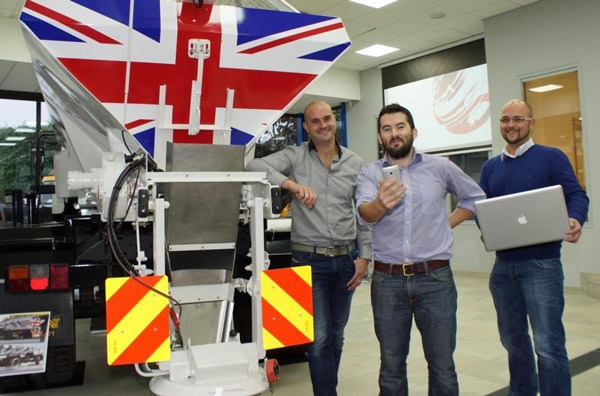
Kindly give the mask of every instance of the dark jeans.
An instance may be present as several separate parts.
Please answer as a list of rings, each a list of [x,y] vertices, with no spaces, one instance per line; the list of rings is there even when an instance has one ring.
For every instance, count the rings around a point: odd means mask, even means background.
[[[308,360],[314,396],[335,396],[338,379],[338,371],[340,363],[344,338],[344,330],[349,318],[352,297],[354,291],[348,291],[346,284],[354,274],[355,270],[354,259],[352,255],[329,257],[324,255],[292,251],[292,265],[310,265],[312,270],[313,309],[314,323],[314,341],[308,348]]]
[[[427,274],[405,277],[399,273],[391,275],[378,271],[373,272],[371,290],[372,304],[374,316],[375,332],[380,344],[381,362],[379,378],[380,396],[408,396],[407,369],[406,361],[409,352],[410,336],[413,317],[421,335],[424,354],[428,363],[429,377],[429,395],[458,395],[458,384],[453,357],[456,344],[456,329],[457,293],[451,269],[449,265]]]
[[[562,318],[564,308],[563,273],[560,259],[528,260],[504,260],[497,258],[490,277],[489,285],[497,313],[498,326],[501,341],[508,353],[510,380],[509,396],[532,396],[537,394],[539,381],[539,391],[542,396],[571,394],[571,381],[565,334]],[[539,378],[536,372],[536,364],[529,331],[529,322],[532,328]]]

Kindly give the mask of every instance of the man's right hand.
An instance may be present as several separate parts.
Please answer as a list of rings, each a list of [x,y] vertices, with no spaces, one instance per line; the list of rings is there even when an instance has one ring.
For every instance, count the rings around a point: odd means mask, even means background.
[[[299,184],[295,182],[290,179],[286,179],[281,185],[281,187],[290,191],[294,194],[294,197],[300,201],[308,207],[312,209],[316,202],[318,198],[315,192],[312,187]]]
[[[407,189],[403,182],[401,182],[391,179],[393,180],[379,180],[379,187],[377,201],[378,199],[379,203],[386,211],[391,209],[398,205],[404,198],[406,194]]]

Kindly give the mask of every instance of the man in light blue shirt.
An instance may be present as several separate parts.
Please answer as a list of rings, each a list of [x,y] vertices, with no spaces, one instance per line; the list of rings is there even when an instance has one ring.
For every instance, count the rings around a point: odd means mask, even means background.
[[[474,212],[474,202],[486,196],[474,180],[446,158],[422,153],[412,146],[418,133],[409,110],[396,103],[383,107],[378,117],[378,139],[386,154],[382,159],[363,167],[357,179],[356,201],[359,224],[372,226],[374,269],[371,292],[375,331],[380,344],[381,362],[379,382],[381,396],[408,395],[406,365],[413,317],[421,334],[423,347],[429,370],[429,395],[458,395],[458,384],[453,357],[456,341],[456,323],[457,293],[449,262],[453,240],[451,229],[472,216]],[[399,165],[402,180],[382,180],[382,167]],[[458,206],[449,216],[446,211],[446,197],[449,192],[458,198]]]

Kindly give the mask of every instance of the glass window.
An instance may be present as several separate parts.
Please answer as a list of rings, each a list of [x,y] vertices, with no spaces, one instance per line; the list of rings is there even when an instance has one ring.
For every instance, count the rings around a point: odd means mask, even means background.
[[[35,126],[36,114],[36,103],[29,101],[5,99],[0,99],[0,191],[4,191],[7,189],[20,189],[26,191],[29,187],[33,180],[32,175],[32,170],[30,164],[30,152],[29,147],[35,142],[36,124]]]
[[[44,185],[53,184],[53,169],[53,158],[56,153],[60,152],[61,148],[57,141],[46,111],[43,111],[45,104],[39,101],[7,98],[0,98],[0,194],[2,194],[2,203],[0,208],[4,221],[3,226],[32,223],[41,221],[39,208],[49,209],[52,202],[50,195],[43,195],[40,200],[39,195]],[[20,200],[14,201],[14,197],[23,197],[23,206]],[[45,221],[50,221],[50,216],[46,216]],[[52,191],[45,187],[45,192]],[[38,119],[42,120],[38,126]],[[18,212],[19,216],[12,216]]]
[[[255,150],[255,157],[260,158],[264,157],[280,150],[290,145],[296,145],[298,133],[297,128],[297,118],[295,115],[288,114],[284,115],[277,121],[258,139]]]
[[[477,183],[479,184],[481,170],[485,161],[489,159],[492,152],[490,147],[479,151],[457,152],[443,154],[458,166]],[[451,195],[450,202],[450,211],[452,211],[456,208],[458,201],[455,196]]]
[[[453,153],[446,155],[449,159],[462,169],[465,173],[471,177],[475,182],[479,183],[480,176],[482,167],[484,163],[490,157],[491,153],[491,149],[487,149],[487,150],[471,152],[461,153]]]
[[[550,75],[540,76],[523,81],[524,99],[533,107],[533,116],[536,120],[533,138],[536,143],[558,148],[566,154],[570,161],[581,185],[586,189],[583,146],[582,118],[579,98],[578,79],[578,74],[576,70],[571,70]]]
[[[308,141],[308,135],[302,126],[303,115],[285,114],[266,131],[257,141],[255,151],[255,158],[261,158],[278,151],[290,145],[297,145],[301,142]],[[345,145],[346,141],[344,127],[345,117],[345,113],[342,106],[331,108],[336,118],[336,139],[340,144]],[[297,137],[300,136],[300,141]]]
[[[336,118],[336,141],[345,147],[346,141],[344,134],[345,113],[342,106],[332,108],[333,113]],[[302,141],[308,141],[308,135],[307,131],[302,127]],[[300,117],[301,118],[300,122],[304,120],[303,114],[301,114]]]

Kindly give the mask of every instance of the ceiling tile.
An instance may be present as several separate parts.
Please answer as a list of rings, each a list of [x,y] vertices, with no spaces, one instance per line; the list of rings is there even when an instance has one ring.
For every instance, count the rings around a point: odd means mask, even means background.
[[[464,14],[440,23],[443,26],[455,30],[469,33],[474,34],[478,34],[483,32],[483,21],[478,17],[470,15]]]
[[[376,29],[376,27],[363,24],[353,23],[345,24],[347,23],[344,24],[349,37],[353,40],[359,38],[363,35],[375,29]]]
[[[473,36],[473,34],[467,32],[453,31],[447,35],[444,36],[440,36],[432,39],[432,41],[434,41],[441,45],[445,45],[457,42],[462,40],[467,39]]]
[[[428,0],[402,0],[391,4],[383,8],[387,12],[389,12],[402,17],[410,17],[436,7],[438,4]]]
[[[454,32],[454,30],[440,25],[435,25],[430,28],[418,30],[411,34],[417,36],[421,39],[430,40],[436,39],[435,38],[444,36]]]
[[[414,15],[413,18],[426,21],[430,21],[432,23],[438,24],[444,20],[453,18],[462,14],[462,12],[452,8],[445,6],[437,6],[432,8]],[[430,16],[435,13],[443,13],[445,16],[442,18],[435,19]]]
[[[375,29],[361,35],[360,38],[361,41],[368,41],[370,46],[374,43],[382,43],[388,40],[397,36],[398,34],[393,32],[387,31],[383,29]]]
[[[385,45],[395,46],[396,47],[410,52],[414,52],[415,48],[420,48],[425,42],[429,42],[429,40],[423,39],[418,34],[414,33],[410,35],[406,35],[398,36],[393,39],[386,41]]]
[[[523,6],[531,4],[538,1],[539,0],[511,0],[511,2],[515,3],[521,6]]]
[[[487,7],[499,1],[497,0],[451,0],[444,5],[446,6],[460,11],[471,12],[480,8]]]
[[[331,7],[324,9],[320,14],[341,17],[345,21],[352,21],[368,13],[375,12],[376,9],[369,7],[356,3],[348,1],[343,1]],[[319,1],[314,1],[317,3]]]
[[[385,26],[382,29],[393,32],[399,34],[409,34],[415,31],[421,30],[433,27],[435,25],[430,22],[418,19],[410,18],[404,18],[400,20]]]
[[[292,6],[300,11],[309,13],[314,14],[323,14],[322,12],[340,3],[344,3],[347,1],[341,0],[321,0],[317,1],[313,0],[285,0]]]
[[[506,12],[513,9],[518,8],[518,5],[511,2],[505,1],[497,1],[497,2],[489,6],[474,10],[469,13],[479,16],[483,19],[496,15]]]
[[[350,22],[355,22],[363,25],[374,26],[385,26],[392,23],[397,20],[397,16],[380,10],[364,14],[353,20]]]

